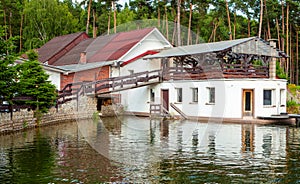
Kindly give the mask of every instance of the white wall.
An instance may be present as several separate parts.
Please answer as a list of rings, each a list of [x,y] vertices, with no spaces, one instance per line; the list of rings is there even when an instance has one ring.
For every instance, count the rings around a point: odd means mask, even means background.
[[[49,75],[49,79],[47,80],[52,81],[50,82],[56,86],[56,89],[60,90],[60,84],[61,80],[60,78],[60,74],[61,73],[52,71],[46,70],[45,70],[48,75]]]
[[[286,112],[286,106],[280,106],[280,89],[286,89],[286,81],[282,80],[258,79],[223,79],[218,80],[194,81],[176,81],[166,82],[156,85],[150,86],[129,90],[125,92],[122,92],[122,102],[126,106],[128,111],[149,113],[150,89],[155,91],[155,104],[161,104],[161,89],[169,89],[169,102],[173,103],[185,113],[190,116],[229,118],[242,118],[242,89],[253,89],[254,93],[254,117],[261,116],[269,116],[283,112]],[[274,101],[272,106],[263,106],[263,89],[274,89]],[[207,87],[215,87],[215,91],[216,95],[215,100],[215,104],[208,104],[208,91]],[[177,95],[175,88],[183,88],[183,99],[182,103],[176,103]],[[198,88],[198,103],[192,103],[192,88]],[[169,108],[170,113],[178,115],[176,111],[170,107]],[[283,98],[285,102],[286,96],[286,92],[285,90]]]

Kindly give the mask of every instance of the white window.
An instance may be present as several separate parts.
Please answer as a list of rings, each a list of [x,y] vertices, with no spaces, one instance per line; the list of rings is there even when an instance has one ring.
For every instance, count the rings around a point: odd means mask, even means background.
[[[285,95],[286,92],[285,89],[280,89],[280,106],[285,106],[286,102]]]
[[[198,88],[192,88],[192,102],[198,102]]]
[[[273,89],[264,89],[263,94],[263,105],[266,106],[270,106],[275,105],[275,90]]]
[[[155,100],[155,93],[153,89],[150,89],[150,102],[154,102]]]
[[[215,102],[215,88],[213,87],[209,87],[207,88],[208,90],[208,103],[210,104],[214,104]]]
[[[176,88],[177,96],[177,102],[182,102],[182,88]]]

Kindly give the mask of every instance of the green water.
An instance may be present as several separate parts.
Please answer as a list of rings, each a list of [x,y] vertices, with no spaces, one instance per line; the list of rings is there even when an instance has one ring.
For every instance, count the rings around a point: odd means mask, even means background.
[[[121,118],[105,118],[98,122],[84,120],[46,127],[21,133],[0,136],[0,183],[108,183],[113,182],[122,183],[300,183],[300,128],[288,126],[272,126],[211,123],[204,123],[188,121],[151,121],[147,118],[125,117]]]

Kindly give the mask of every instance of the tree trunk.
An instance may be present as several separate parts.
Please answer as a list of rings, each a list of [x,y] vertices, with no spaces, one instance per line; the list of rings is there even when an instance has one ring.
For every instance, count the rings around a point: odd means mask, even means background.
[[[23,23],[24,16],[25,15],[21,14],[20,28],[20,39],[19,52],[23,51],[22,50],[22,33],[23,29],[22,31]]]
[[[160,28],[160,18],[161,20],[160,15],[161,17],[160,12],[160,8],[159,4],[160,0],[158,2],[158,7],[157,5],[158,11],[157,9],[158,13],[157,17],[158,23],[158,28]]]
[[[249,15],[248,17],[248,37],[252,36],[251,35],[251,20]]]
[[[289,4],[287,3],[286,18],[286,52],[289,56],[290,53],[289,52]],[[288,77],[289,71],[289,63],[290,61],[288,57],[287,59],[286,68],[286,73]]]
[[[96,25],[95,27],[96,21],[95,11],[93,8],[93,38],[96,38],[97,34],[96,33]]]
[[[266,0],[264,0],[265,10],[265,14],[267,18],[267,40],[270,39],[271,39],[271,35],[270,24],[268,15],[267,10],[267,5]]]
[[[12,25],[11,21],[12,17],[12,12],[10,12],[9,17],[9,36],[11,39],[12,35]]]
[[[233,39],[237,38],[236,37],[236,11],[234,11],[234,26],[233,35]]]
[[[89,24],[90,16],[90,12],[91,8],[92,0],[89,0],[88,10],[88,14],[86,28],[86,34],[90,33],[89,32]]]
[[[177,46],[181,46],[181,31],[180,18],[181,14],[180,16],[181,4],[181,0],[177,0]]]
[[[261,38],[262,26],[262,22],[263,18],[262,20],[263,16],[263,0],[260,0],[260,15],[259,30],[258,37]]]
[[[299,56],[298,57],[299,52],[299,48],[298,50],[299,44],[299,39],[298,30],[296,30],[296,69],[295,84],[298,85],[299,85],[299,60],[298,62]]]
[[[187,41],[187,45],[189,45],[191,40],[191,28],[192,14],[192,5],[193,7],[192,3],[190,3],[190,7],[189,18],[188,33]]]
[[[229,39],[232,40],[232,34],[231,25],[230,14],[227,0],[225,0],[226,9],[228,22],[229,34],[228,32],[229,36]]]
[[[168,41],[169,39],[169,34],[168,21],[167,8],[167,6],[165,6],[165,19],[166,33],[166,37]]]
[[[111,16],[111,12],[110,10],[108,17],[107,30],[107,35],[111,34],[110,33],[110,24],[111,20],[110,22]]]
[[[5,29],[4,27],[5,33],[5,40],[8,40],[8,38],[6,26],[7,25],[6,20],[6,10],[4,7],[3,13],[4,19],[4,23]]]
[[[278,45],[278,49],[281,50],[281,44],[280,39],[280,35],[279,24],[277,16],[276,19],[276,25],[277,33]]]
[[[290,59],[289,64],[290,62],[290,67],[289,65],[290,71],[290,83],[294,84],[294,65],[293,67],[294,63],[294,54],[292,48],[292,30],[290,26],[289,30],[291,31],[289,37],[289,45]]]
[[[283,0],[281,0],[282,15],[282,35],[286,34],[285,33],[285,23],[284,19],[285,17],[284,4]],[[281,47],[282,51],[285,51],[285,43],[284,36],[282,36],[281,39]]]
[[[116,33],[116,27],[117,23],[116,16],[116,9],[114,1],[112,1],[112,6],[114,10],[114,33]]]

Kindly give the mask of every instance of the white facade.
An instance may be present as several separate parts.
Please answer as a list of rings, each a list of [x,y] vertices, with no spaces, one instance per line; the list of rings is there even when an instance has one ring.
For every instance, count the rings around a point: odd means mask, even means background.
[[[46,70],[46,72],[49,76],[49,77],[48,81],[49,79],[53,85],[54,84],[56,87],[56,89],[60,90],[60,81],[61,83],[60,73],[52,71]]]
[[[168,90],[169,102],[174,104],[187,115],[191,117],[201,117],[232,118],[243,118],[249,116],[255,118],[261,116],[265,117],[267,116],[276,115],[286,111],[286,81],[277,79],[273,80],[269,79],[209,79],[211,80],[193,81],[168,81],[155,85],[138,88],[122,92],[122,103],[125,107],[125,110],[131,112],[147,114],[150,112],[150,103],[161,104],[163,103],[162,90]],[[168,109],[172,115],[180,115],[169,104]],[[214,88],[214,102],[210,101],[210,89]],[[178,89],[182,88],[182,100],[178,99]],[[251,95],[247,102],[245,92],[250,91]],[[151,91],[154,92],[154,101],[151,103]],[[193,94],[195,87],[198,91],[198,95]],[[250,103],[248,107],[249,109],[245,109],[246,103]],[[251,113],[245,113],[245,111],[251,111]]]
[[[160,50],[163,49],[173,47],[157,29],[155,29],[150,33],[143,39],[133,47],[123,56],[117,61],[114,62],[119,63],[117,62],[122,63],[130,60],[148,51]],[[122,67],[117,66],[117,64],[111,68],[111,77],[115,77],[128,75],[132,73],[136,73],[140,72],[156,70],[156,69],[160,69],[160,60],[158,59],[150,62],[149,60],[144,60],[142,57]]]

